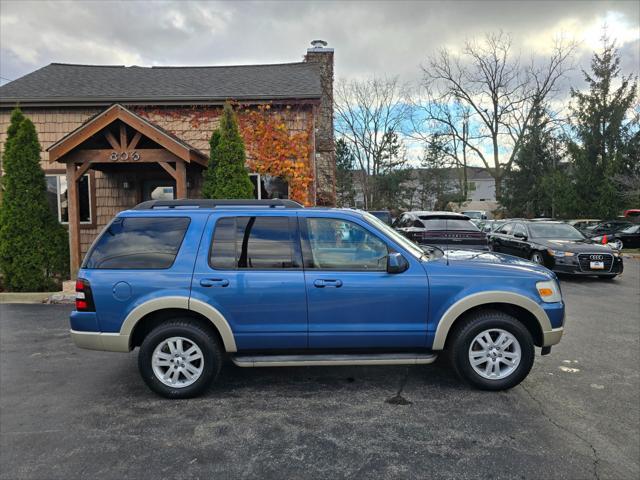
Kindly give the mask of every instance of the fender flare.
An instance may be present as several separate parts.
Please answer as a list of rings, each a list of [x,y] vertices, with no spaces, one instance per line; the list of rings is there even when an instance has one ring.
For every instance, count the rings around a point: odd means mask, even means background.
[[[485,304],[497,303],[510,304],[523,308],[531,313],[537,320],[543,334],[552,330],[552,326],[548,317],[540,305],[533,300],[521,294],[505,291],[485,291],[466,296],[450,306],[440,319],[435,333],[432,350],[443,350],[448,333],[456,320],[464,313],[472,308]]]
[[[153,312],[166,309],[180,309],[193,311],[199,313],[209,320],[219,333],[223,343],[224,347],[227,352],[236,352],[237,348],[233,334],[228,322],[225,318],[216,308],[202,301],[181,296],[170,296],[168,297],[158,298],[147,301],[137,307],[130,312],[123,323],[119,335],[129,338],[137,323],[145,316]]]

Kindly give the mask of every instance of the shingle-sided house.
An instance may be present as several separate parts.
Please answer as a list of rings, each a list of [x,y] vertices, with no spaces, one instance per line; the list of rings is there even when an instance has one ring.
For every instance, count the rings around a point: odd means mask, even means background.
[[[242,135],[252,137],[246,148],[250,166],[261,164],[252,175],[256,198],[288,198],[293,187],[261,158],[270,156],[268,139],[254,137],[278,135],[281,143],[290,138],[295,145],[288,155],[303,157],[290,159],[296,165],[303,165],[308,173],[304,201],[310,204],[334,205],[335,201],[335,157],[333,135],[333,49],[326,47],[326,42],[313,41],[302,62],[282,64],[202,67],[159,67],[76,65],[53,63],[0,87],[0,153],[3,149],[11,111],[17,104],[35,124],[42,147],[42,166],[46,175],[51,204],[61,222],[69,225],[72,273],[95,237],[117,212],[149,199],[198,198],[201,194],[202,172],[207,167],[210,137],[218,122],[223,104],[230,100],[235,103]],[[274,128],[256,128],[272,122]]]

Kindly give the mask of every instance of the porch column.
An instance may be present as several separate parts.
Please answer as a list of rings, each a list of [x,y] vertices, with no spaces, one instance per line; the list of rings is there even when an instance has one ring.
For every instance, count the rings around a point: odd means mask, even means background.
[[[68,213],[69,242],[70,252],[70,270],[71,278],[76,278],[81,261],[80,242],[80,232],[79,203],[78,188],[76,176],[76,168],[74,162],[68,162],[66,165],[67,191]]]
[[[174,176],[176,183],[176,198],[179,199],[183,198],[187,198],[187,188],[186,167],[185,162],[181,160],[177,160],[175,168],[175,176]]]

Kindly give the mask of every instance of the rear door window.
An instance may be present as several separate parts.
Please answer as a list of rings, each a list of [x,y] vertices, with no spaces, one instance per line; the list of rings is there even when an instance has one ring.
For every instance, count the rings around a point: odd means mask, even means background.
[[[514,228],[513,229],[512,235],[520,234],[526,236],[526,230],[523,224],[515,224]]]
[[[508,223],[506,224],[501,226],[498,231],[497,233],[508,235],[511,233],[514,223]]]
[[[209,258],[210,266],[215,269],[260,269],[264,270],[301,268],[301,263],[298,258],[296,246],[297,239],[296,218],[290,217],[251,216],[253,217],[231,217],[219,219],[216,223]]]
[[[176,257],[190,222],[189,217],[127,217],[115,219],[103,233],[87,256],[82,268],[93,269],[166,269],[171,267]]]

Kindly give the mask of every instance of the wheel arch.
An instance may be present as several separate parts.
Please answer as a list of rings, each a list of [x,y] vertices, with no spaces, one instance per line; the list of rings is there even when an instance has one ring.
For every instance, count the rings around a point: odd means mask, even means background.
[[[137,307],[129,314],[123,323],[119,334],[129,338],[129,349],[140,345],[146,334],[157,324],[167,319],[178,316],[187,317],[209,329],[216,335],[227,352],[236,352],[237,349],[232,331],[224,316],[215,308],[203,302],[185,297],[166,297],[148,301]]]
[[[462,319],[475,311],[486,309],[498,310],[513,316],[529,330],[536,346],[542,346],[544,342],[544,333],[552,330],[551,324],[544,310],[533,300],[523,295],[512,292],[491,291],[477,293],[464,298],[453,304],[444,314],[438,324],[433,341],[432,350],[443,350],[450,338],[450,334]]]

